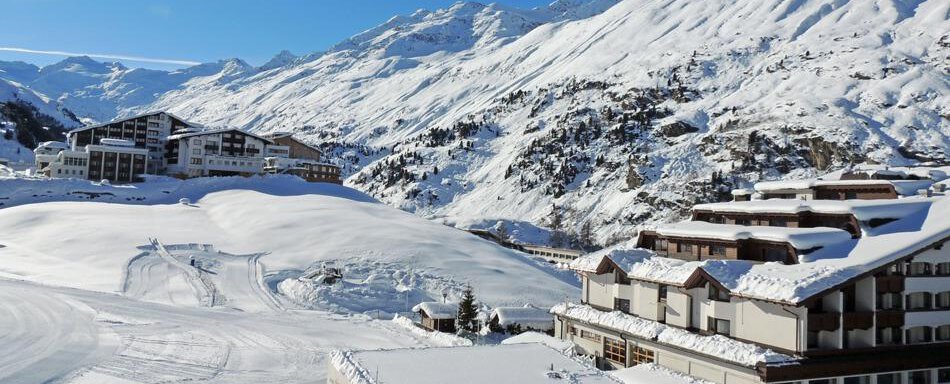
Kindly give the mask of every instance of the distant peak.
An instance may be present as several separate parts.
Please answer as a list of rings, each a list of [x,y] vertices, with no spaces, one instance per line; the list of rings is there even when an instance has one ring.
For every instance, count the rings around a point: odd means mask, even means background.
[[[287,50],[283,50],[274,56],[267,62],[259,67],[259,69],[264,70],[268,70],[283,67],[297,60],[298,56]]]

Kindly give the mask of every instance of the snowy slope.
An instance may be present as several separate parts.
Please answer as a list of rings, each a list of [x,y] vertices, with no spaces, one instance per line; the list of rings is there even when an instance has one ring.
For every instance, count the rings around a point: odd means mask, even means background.
[[[320,53],[296,57],[283,53],[259,69],[234,59],[184,70],[165,93],[152,97],[117,99],[108,92],[109,108],[123,114],[162,108],[210,126],[235,126],[259,131],[292,130],[315,141],[326,142],[331,153],[347,160],[348,184],[389,204],[422,215],[459,223],[501,219],[547,226],[552,204],[563,212],[566,230],[578,231],[589,222],[599,243],[627,238],[638,224],[681,218],[693,203],[717,200],[724,190],[764,179],[804,176],[866,160],[899,165],[916,161],[946,161],[950,148],[948,53],[950,49],[950,4],[940,0],[914,1],[781,0],[753,1],[564,0],[532,11],[470,2],[396,17]]]
[[[208,289],[219,289],[239,309],[251,311],[242,301],[256,303],[254,290],[232,288],[247,281],[227,276],[248,276],[260,262],[262,279],[271,284],[301,276],[305,270],[330,263],[343,268],[346,281],[329,292],[318,292],[313,302],[297,304],[346,312],[403,312],[407,301],[441,300],[442,291],[454,298],[467,283],[474,287],[480,302],[490,305],[550,305],[577,292],[575,278],[516,252],[455,229],[437,224],[376,202],[355,190],[330,184],[311,184],[292,177],[232,178],[187,181],[179,190],[169,190],[166,183],[140,184],[137,191],[115,186],[107,191],[85,182],[91,190],[104,195],[105,202],[52,202],[21,205],[0,210],[0,227],[4,234],[0,249],[0,276],[104,292],[125,292],[134,297],[179,305],[198,305],[181,297],[194,273],[171,270],[155,256],[141,253],[153,249],[148,239],[156,238],[166,245],[207,244],[228,255],[194,251],[175,253],[184,258],[168,265],[187,265],[187,254],[208,262]],[[83,191],[75,182],[54,180],[33,186],[51,196],[53,191]],[[193,197],[192,204],[176,203],[181,196]],[[163,195],[174,204],[165,204],[153,198]],[[218,191],[221,181],[230,181],[226,190]],[[150,287],[163,289],[155,295],[147,292]],[[165,293],[165,288],[179,293]]]
[[[636,224],[681,216],[692,202],[715,200],[719,189],[791,173],[795,176],[866,160],[894,163],[946,158],[949,134],[946,59],[950,44],[947,2],[851,1],[661,1],[627,0],[591,17],[532,25],[525,13],[461,3],[447,10],[400,17],[338,45],[336,49],[293,66],[218,85],[205,82],[167,93],[146,109],[167,108],[190,119],[259,130],[295,129],[316,139],[331,139],[389,149],[401,143],[392,156],[374,157],[348,182],[388,203],[427,216],[450,216],[452,221],[470,221],[470,216],[543,222],[553,203],[562,207],[573,230],[591,221],[601,241],[628,234]],[[438,141],[437,127],[453,133]],[[712,173],[721,171],[727,176],[713,181]],[[473,124],[476,132],[465,131],[461,124]]]

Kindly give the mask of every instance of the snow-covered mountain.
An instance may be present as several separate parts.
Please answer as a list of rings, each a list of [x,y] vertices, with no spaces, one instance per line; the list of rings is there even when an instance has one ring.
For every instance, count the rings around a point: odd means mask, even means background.
[[[160,108],[209,125],[237,126],[258,131],[292,130],[324,145],[348,163],[349,184],[399,208],[452,222],[492,225],[497,218],[549,225],[554,206],[569,230],[581,232],[587,222],[598,242],[628,236],[637,225],[681,217],[692,203],[718,199],[722,190],[764,178],[792,177],[863,161],[900,164],[915,161],[947,161],[950,146],[950,4],[944,1],[750,0],[719,1],[571,0],[532,10],[461,2],[447,9],[399,16],[342,42],[327,51],[299,57],[283,53],[257,69],[235,59],[165,74],[181,82],[155,82],[169,88],[125,85],[129,70],[107,65],[114,80],[55,96],[80,116],[103,119],[110,109],[125,114]]]

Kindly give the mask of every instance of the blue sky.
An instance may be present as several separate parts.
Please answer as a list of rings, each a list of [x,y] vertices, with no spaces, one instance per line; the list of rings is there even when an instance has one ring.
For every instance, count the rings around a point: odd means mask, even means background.
[[[0,60],[19,60],[43,65],[62,60],[62,55],[31,53],[16,50],[51,51],[154,59],[175,62],[206,62],[226,58],[237,57],[255,65],[261,64],[284,48],[298,55],[323,50],[354,34],[379,24],[397,14],[408,14],[419,8],[434,9],[450,6],[454,0],[287,0],[175,1],[102,0],[84,1],[62,0],[0,0]],[[185,64],[122,59],[127,66],[166,69],[179,67]],[[495,0],[508,5],[529,8],[545,4],[552,0]],[[106,58],[93,57],[101,61],[114,61]]]

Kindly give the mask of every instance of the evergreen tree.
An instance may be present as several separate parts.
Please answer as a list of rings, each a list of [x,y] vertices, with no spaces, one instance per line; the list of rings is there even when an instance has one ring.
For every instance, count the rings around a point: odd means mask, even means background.
[[[550,217],[550,227],[552,231],[550,242],[552,247],[561,247],[565,246],[566,239],[566,235],[563,231],[563,216],[560,209],[555,205],[553,205]]]
[[[590,250],[593,246],[593,237],[591,225],[591,221],[586,221],[582,226],[579,235],[579,240],[581,247],[585,250]]]
[[[459,328],[474,332],[474,327],[477,314],[477,309],[475,305],[475,299],[472,287],[468,285],[463,292],[463,296],[461,302],[459,303],[457,320]]]
[[[507,226],[502,220],[501,223],[500,221],[496,230],[497,232],[497,236],[503,240],[509,240],[510,236]]]

